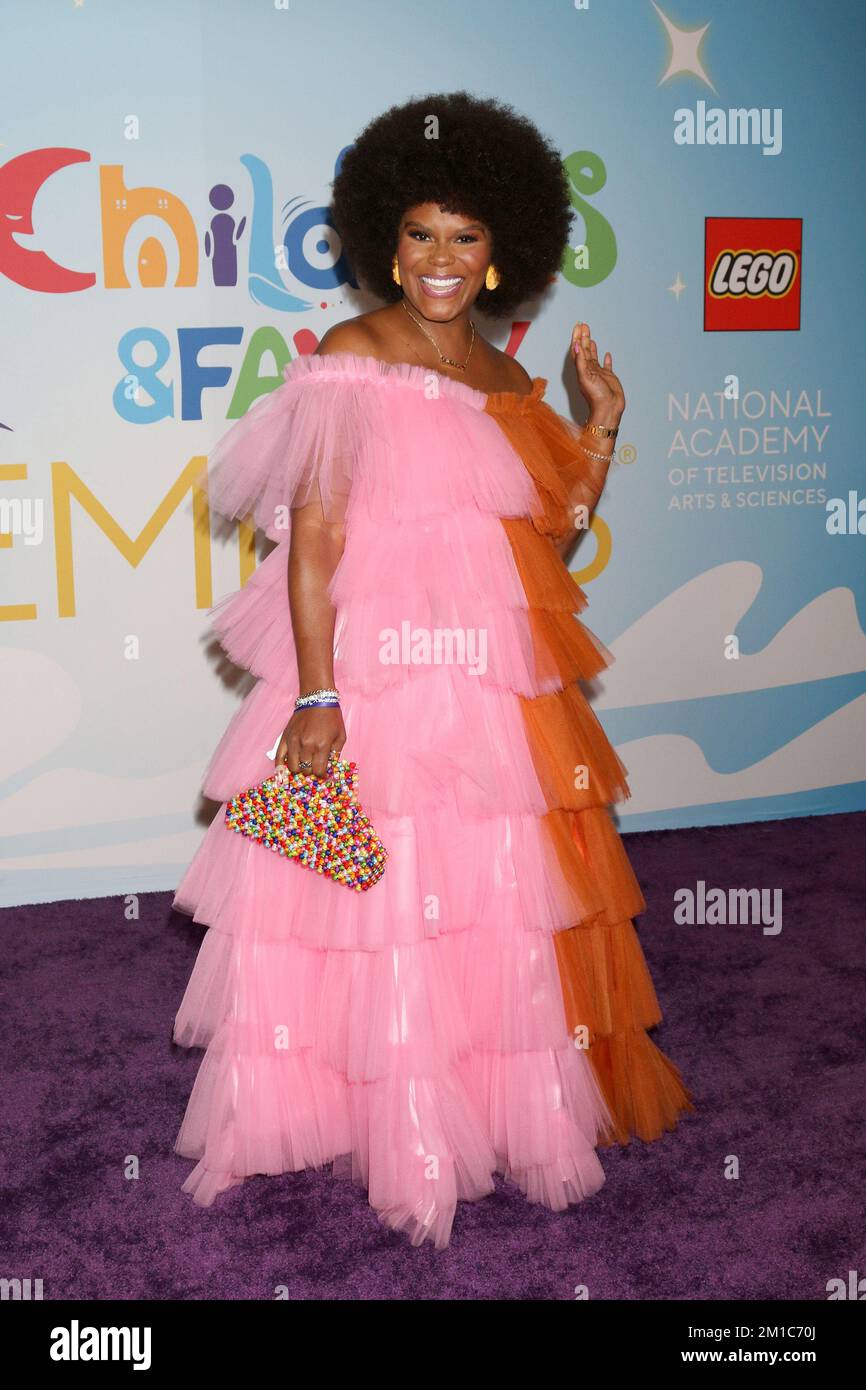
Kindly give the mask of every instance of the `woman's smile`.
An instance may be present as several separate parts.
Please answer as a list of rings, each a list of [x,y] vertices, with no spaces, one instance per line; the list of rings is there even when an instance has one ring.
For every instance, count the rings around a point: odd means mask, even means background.
[[[462,276],[443,276],[419,275],[418,279],[424,293],[433,298],[452,298],[459,292],[465,280]]]

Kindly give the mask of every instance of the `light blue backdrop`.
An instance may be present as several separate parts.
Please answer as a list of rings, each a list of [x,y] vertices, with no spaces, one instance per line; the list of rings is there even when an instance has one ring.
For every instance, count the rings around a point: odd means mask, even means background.
[[[785,482],[675,484],[673,465],[806,465],[823,498],[866,495],[861,450],[863,342],[863,7],[855,0],[818,5],[801,0],[593,0],[580,10],[570,0],[294,1],[287,6],[236,0],[203,3],[4,4],[2,17],[6,69],[2,160],[66,146],[84,154],[43,182],[32,205],[33,234],[13,219],[27,201],[24,174],[6,175],[0,288],[4,321],[0,496],[45,499],[45,536],[30,546],[17,534],[0,557],[5,609],[0,660],[7,705],[0,750],[0,892],[5,903],[174,887],[206,823],[195,803],[198,778],[243,690],[216,681],[195,590],[188,509],[178,508],[136,566],[74,502],[71,558],[58,538],[57,463],[64,460],[132,538],[138,535],[189,461],[222,434],[244,353],[256,328],[274,327],[292,351],[372,301],[312,283],[338,250],[317,224],[339,153],[374,114],[407,97],[460,88],[506,100],[531,117],[566,156],[587,150],[605,175],[575,218],[573,244],[585,241],[603,278],[584,289],[563,277],[542,311],[531,305],[519,357],[531,374],[549,378],[548,401],[566,414],[574,404],[566,352],[573,322],[588,319],[601,351],[611,349],[629,401],[620,439],[630,460],[614,468],[598,514],[612,541],[607,563],[587,583],[587,622],[617,658],[597,690],[596,709],[628,769],[633,797],[619,808],[623,831],[858,809],[866,806],[866,534],[828,535],[824,503],[722,507],[722,494],[785,488]],[[802,218],[801,321],[797,331],[704,331],[705,218]],[[179,252],[160,215],[143,216],[126,239],[127,289],[107,284],[109,167],[118,166],[126,187],[166,189],[189,210],[200,259],[192,283],[176,287]],[[755,411],[774,396],[800,406],[788,426],[819,431],[777,453],[778,435],[746,457],[726,448],[717,402],[730,376]],[[699,106],[781,111],[781,152],[765,155],[759,145],[676,144],[675,111]],[[246,217],[235,285],[215,285],[203,248],[213,184],[232,188],[234,218]],[[158,375],[173,391],[160,419],[145,422],[151,395],[124,400],[127,334],[146,378],[144,333],[167,353]],[[15,280],[9,241],[96,277],[92,286],[66,293]],[[139,283],[138,252],[148,236],[163,246],[167,283]],[[213,598],[238,585],[237,552],[214,546]],[[225,383],[195,390],[191,350],[203,365],[227,368]],[[307,269],[273,271],[273,248],[285,240]],[[675,445],[698,428],[710,459],[686,458]],[[686,490],[715,496],[713,510],[672,507]],[[74,568],[76,613],[65,615],[57,593]],[[593,563],[596,540],[587,536],[571,562],[576,573]],[[159,269],[152,244],[143,248],[144,280]],[[270,255],[270,292],[253,247]],[[617,254],[605,268],[603,245],[612,232]],[[666,76],[672,53],[687,69]],[[696,52],[688,33],[708,26]],[[688,398],[691,420],[675,418]]]

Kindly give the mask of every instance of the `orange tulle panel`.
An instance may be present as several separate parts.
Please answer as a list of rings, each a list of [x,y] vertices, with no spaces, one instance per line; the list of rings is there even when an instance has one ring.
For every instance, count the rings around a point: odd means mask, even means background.
[[[570,684],[563,689],[533,699],[521,698],[525,729],[538,778],[549,806],[582,810],[588,807],[624,801],[630,796],[625,765],[616,753],[583,692],[577,684]]]
[[[596,921],[591,927],[577,926],[555,934],[554,938],[561,976],[567,1019],[572,1036],[594,1046],[599,1038],[641,1030],[658,1025],[662,1016],[654,986],[634,926],[629,919],[616,922]],[[577,1036],[584,1029],[586,1037]]]
[[[535,655],[536,673],[539,680],[549,682],[555,678],[561,686],[577,680],[590,680],[611,664],[611,654],[597,638],[571,613],[530,608],[528,614]]]
[[[590,807],[584,811],[552,810],[546,815],[560,863],[570,882],[580,883],[580,891],[595,914],[554,935],[558,971],[568,1027],[577,1046],[584,1046],[614,1121],[605,1143],[627,1144],[633,1135],[644,1140],[656,1139],[675,1125],[678,1113],[695,1109],[676,1066],[650,1040],[645,1031],[663,1020],[658,999],[632,918],[645,910],[646,904],[607,807]],[[589,881],[579,865],[590,869]]]
[[[644,1141],[656,1140],[666,1131],[673,1130],[682,1114],[696,1112],[691,1096],[676,1065],[661,1052],[645,1031],[636,1031],[598,1038],[590,1053],[594,1073],[614,1118],[614,1124],[598,1142],[604,1146],[629,1144],[632,1135]]]
[[[587,605],[587,597],[570,575],[549,538],[537,531],[528,517],[506,517],[501,519],[510,544],[515,564],[530,607],[572,613],[581,612]]]
[[[534,393],[530,396],[497,395],[487,405],[534,479],[539,503],[531,517],[502,518],[526,597],[538,672],[545,679],[556,668],[559,688],[534,698],[519,697],[527,741],[549,812],[543,817],[560,865],[581,906],[581,918],[554,936],[558,970],[567,1020],[577,1046],[584,1046],[614,1120],[603,1142],[627,1144],[632,1136],[651,1141],[674,1127],[680,1114],[695,1109],[678,1069],[654,1044],[645,1031],[662,1021],[659,1002],[632,919],[646,910],[646,903],[611,816],[610,805],[628,798],[626,771],[577,682],[591,678],[613,661],[610,651],[573,616],[587,605],[585,595],[572,581],[552,542],[575,525],[575,507],[584,505],[591,511],[603,485],[607,464],[589,458],[581,447],[578,428],[556,413]]]
[[[586,606],[586,597],[572,580],[549,537],[536,530],[528,518],[502,518],[520,581],[527,599],[529,620],[536,657],[536,677],[541,684],[564,686],[578,680],[590,680],[612,663],[612,655],[600,640],[576,618],[576,614]]]
[[[558,861],[568,881],[580,889],[580,900],[585,906],[584,916],[573,925],[584,927],[591,925],[600,914],[604,921],[610,922],[637,915],[645,910],[646,905],[636,878],[610,818],[610,813],[607,807],[592,807],[580,813],[557,808],[549,810],[543,820],[552,839]],[[609,837],[605,835],[604,820],[609,826]]]
[[[538,533],[552,537],[564,536],[575,524],[575,509],[581,505],[591,513],[602,490],[610,460],[593,458],[583,447],[581,428],[557,413],[545,402],[533,394],[526,396],[499,396],[488,399],[488,407],[534,480],[540,504],[530,519]]]

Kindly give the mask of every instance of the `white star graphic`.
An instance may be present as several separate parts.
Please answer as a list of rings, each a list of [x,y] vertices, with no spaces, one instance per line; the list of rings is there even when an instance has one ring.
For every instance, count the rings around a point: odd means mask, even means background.
[[[657,85],[661,85],[669,78],[680,73],[692,74],[704,82],[716,94],[716,89],[709,78],[698,52],[701,42],[709,27],[709,23],[695,30],[685,30],[678,27],[665,15],[656,3],[652,0],[653,5],[666,30],[671,46],[671,51],[667,69]]]
[[[667,287],[670,292],[673,293],[678,303],[680,294],[687,286],[681,279],[679,272],[677,272],[676,279],[672,285]]]

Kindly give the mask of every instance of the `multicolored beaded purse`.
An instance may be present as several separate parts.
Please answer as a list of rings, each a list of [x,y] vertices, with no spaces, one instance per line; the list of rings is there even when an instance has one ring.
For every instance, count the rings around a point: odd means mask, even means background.
[[[356,799],[357,771],[355,762],[342,759],[332,749],[325,777],[302,772],[290,773],[285,764],[278,764],[274,773],[258,785],[238,794],[226,804],[225,823],[229,828],[298,863],[356,891],[369,890],[383,874],[388,854]]]

